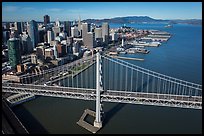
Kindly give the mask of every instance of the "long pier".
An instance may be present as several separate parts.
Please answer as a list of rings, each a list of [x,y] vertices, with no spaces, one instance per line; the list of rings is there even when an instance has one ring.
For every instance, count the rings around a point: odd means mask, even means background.
[[[126,57],[116,56],[112,56],[110,57],[116,58],[129,60],[133,60],[144,61],[144,59],[142,58],[134,58]]]

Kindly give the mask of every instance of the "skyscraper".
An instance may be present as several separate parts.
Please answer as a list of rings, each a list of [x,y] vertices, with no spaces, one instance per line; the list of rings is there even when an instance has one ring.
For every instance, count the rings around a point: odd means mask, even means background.
[[[30,39],[29,35],[25,34],[26,35],[22,35],[22,42],[21,40],[22,44],[22,50],[21,48],[22,53],[27,54],[27,53],[31,53],[33,50],[32,42],[31,41],[31,37]]]
[[[32,43],[34,49],[37,45],[38,43],[38,26],[36,21],[32,20],[31,19],[29,26],[29,33]]]
[[[87,32],[90,32],[90,24],[86,23],[82,23],[82,38],[86,38],[85,37],[87,34]]]
[[[22,32],[21,22],[15,22],[15,24],[14,22],[15,30],[17,30],[17,34],[23,33]]]
[[[81,19],[79,15],[78,27],[79,35],[82,36],[82,31],[81,24],[82,26],[81,22]]]
[[[48,43],[52,43],[50,42],[54,40],[54,32],[50,30],[48,30],[47,33]]]
[[[58,18],[55,22],[55,25],[58,27],[60,27],[60,22]]]
[[[46,15],[44,17],[44,25],[46,25],[50,23],[50,16]]]
[[[74,37],[78,37],[79,35],[78,29],[75,25],[75,27],[71,27],[71,36]]]
[[[20,22],[21,26],[21,32],[24,32],[25,30],[25,23],[24,22]]]
[[[66,32],[69,38],[71,35],[71,22],[69,21],[64,21],[64,32]]]
[[[101,39],[102,37],[102,29],[100,28],[96,28],[94,29],[95,35],[95,41],[97,39]]]
[[[102,32],[103,42],[107,44],[108,44],[109,40],[109,24],[107,23],[103,23],[102,26]]]
[[[16,67],[17,65],[21,63],[21,53],[20,44],[20,40],[17,38],[10,38],[8,41],[8,50],[9,62],[12,67]]]
[[[86,38],[83,40],[84,44],[87,48],[92,49],[95,47],[95,33],[91,32],[87,32]]]

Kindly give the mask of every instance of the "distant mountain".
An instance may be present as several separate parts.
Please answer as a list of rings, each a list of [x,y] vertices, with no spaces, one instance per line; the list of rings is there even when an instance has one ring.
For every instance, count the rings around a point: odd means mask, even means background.
[[[125,17],[118,17],[107,19],[89,19],[83,20],[83,22],[94,23],[100,23],[104,22],[113,23],[122,23],[120,24],[129,23],[167,23],[174,24],[183,23],[187,24],[202,25],[202,20],[200,19],[195,19],[179,20],[170,20],[154,19],[153,18],[146,16],[129,16]]]
[[[109,19],[99,19],[101,20],[97,19],[89,19],[83,20],[84,22],[93,23],[100,23],[104,22],[113,23],[137,23],[152,22],[167,22],[168,24],[169,20],[154,19],[147,16],[129,16],[127,17],[117,17]]]

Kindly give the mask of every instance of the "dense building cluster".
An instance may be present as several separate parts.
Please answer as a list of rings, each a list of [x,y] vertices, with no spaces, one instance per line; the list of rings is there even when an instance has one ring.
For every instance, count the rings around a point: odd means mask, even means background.
[[[78,58],[93,54],[98,48],[102,48],[107,46],[112,40],[118,40],[116,32],[109,34],[109,24],[105,22],[97,25],[92,23],[91,24],[83,21],[81,21],[80,17],[78,21],[59,21],[58,19],[54,22],[50,22],[50,16],[46,15],[44,17],[44,22],[37,22],[34,20],[27,22],[8,22],[2,23],[3,34],[2,37],[2,52],[3,62],[7,62],[6,66],[14,69],[18,72],[23,71],[19,68],[24,67],[34,68],[38,67],[48,65],[48,67],[55,65],[56,66],[64,64],[72,61]],[[26,61],[26,59],[31,59],[30,61]],[[21,57],[24,56],[24,58]]]

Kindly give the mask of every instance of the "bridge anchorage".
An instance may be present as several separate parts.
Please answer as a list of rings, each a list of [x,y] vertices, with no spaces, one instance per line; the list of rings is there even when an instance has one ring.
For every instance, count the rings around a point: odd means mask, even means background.
[[[102,59],[100,53],[101,52],[97,52],[96,59],[96,112],[92,111],[88,109],[86,109],[80,119],[77,123],[79,125],[84,128],[93,133],[95,133],[102,128],[102,105],[101,96],[101,92],[103,92],[102,73]],[[94,124],[95,125],[92,125],[85,121],[85,117],[87,116],[90,115],[94,117],[95,117]]]

